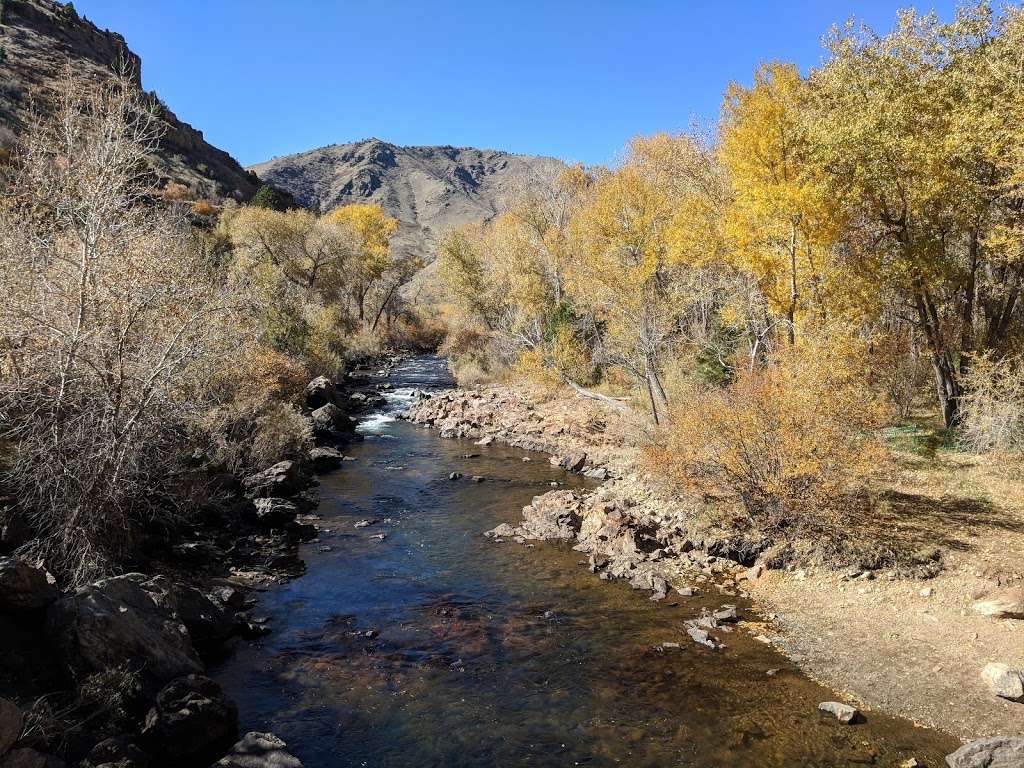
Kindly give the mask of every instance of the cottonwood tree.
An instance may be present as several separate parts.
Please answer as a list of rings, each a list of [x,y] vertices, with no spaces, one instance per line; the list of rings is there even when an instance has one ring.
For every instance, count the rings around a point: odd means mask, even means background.
[[[126,76],[93,82],[68,70],[53,92],[42,94],[47,110],[32,117],[16,155],[0,209],[0,421],[0,439],[12,450],[2,469],[2,484],[12,493],[14,512],[26,516],[39,535],[27,548],[73,585],[110,572],[124,555],[136,523],[174,513],[170,482],[183,430],[204,403],[204,384],[222,356],[236,348],[243,335],[231,321],[235,302],[230,285],[215,276],[180,214],[151,204],[147,159],[159,140],[161,130],[152,106]]]
[[[1020,196],[1009,185],[1011,160],[1019,142],[1003,122],[1018,109],[1022,95],[1019,64],[1020,17],[1019,10],[995,15],[986,2],[960,11],[955,21],[944,25],[933,15],[902,12],[893,31],[883,36],[852,24],[834,32],[828,45],[831,59],[810,77],[814,97],[815,155],[829,177],[834,195],[849,207],[849,222],[840,245],[849,269],[892,298],[894,312],[919,328],[928,346],[942,417],[948,427],[958,424],[957,409],[969,355],[1003,343],[1015,324],[1021,277],[1019,261],[991,241],[995,220],[1011,221]],[[990,328],[981,339],[975,331],[979,298]]]
[[[774,314],[783,316],[790,345],[795,341],[800,312],[822,321],[827,315],[825,297],[833,241],[842,223],[842,208],[834,203],[811,156],[813,151],[808,128],[809,87],[792,64],[774,63],[760,66],[749,89],[732,83],[727,90],[722,112],[719,155],[731,187],[728,207],[722,214],[723,228],[728,244],[730,262],[755,277]]]

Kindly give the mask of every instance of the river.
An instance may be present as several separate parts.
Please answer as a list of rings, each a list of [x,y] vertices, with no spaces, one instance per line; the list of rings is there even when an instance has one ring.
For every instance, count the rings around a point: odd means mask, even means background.
[[[913,757],[923,766],[939,766],[957,744],[951,737],[870,712],[862,725],[843,725],[817,711],[817,703],[837,697],[803,676],[782,656],[741,629],[726,637],[727,647],[712,651],[689,641],[682,621],[728,600],[718,595],[653,602],[624,583],[599,581],[568,546],[544,543],[535,547],[493,543],[481,534],[501,522],[517,522],[523,505],[552,486],[582,487],[586,482],[550,466],[546,457],[507,447],[441,439],[436,432],[393,418],[417,390],[452,386],[441,359],[420,357],[399,365],[389,378],[388,406],[359,425],[365,439],[347,450],[356,460],[321,478],[322,539],[303,547],[306,575],[260,594],[257,612],[269,618],[273,633],[258,641],[242,641],[211,672],[239,704],[242,729],[276,732],[308,768],[418,768],[470,766],[746,766],[755,767],[896,766]]]

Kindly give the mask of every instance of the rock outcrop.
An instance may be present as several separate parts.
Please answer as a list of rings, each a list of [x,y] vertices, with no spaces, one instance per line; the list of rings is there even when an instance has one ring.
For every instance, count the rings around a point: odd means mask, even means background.
[[[50,634],[74,677],[81,679],[93,673],[124,666],[138,670],[146,687],[152,691],[173,679],[202,671],[202,665],[185,626],[166,606],[162,606],[143,585],[147,577],[139,573],[110,578],[87,586],[55,602],[47,611]]]
[[[1,66],[3,85],[0,89],[0,148],[13,142],[25,125],[31,94],[57,83],[68,63],[78,75],[101,78],[110,77],[114,71],[126,67],[142,88],[142,61],[129,49],[122,35],[99,28],[76,13],[72,6],[50,0],[4,0],[0,22],[5,56]],[[249,199],[257,188],[258,179],[244,169],[227,153],[207,143],[201,132],[181,121],[163,104],[159,114],[165,133],[150,163],[156,178],[185,184],[198,196]]]

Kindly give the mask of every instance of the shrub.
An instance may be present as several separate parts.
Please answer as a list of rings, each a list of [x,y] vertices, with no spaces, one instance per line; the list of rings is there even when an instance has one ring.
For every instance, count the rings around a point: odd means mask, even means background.
[[[255,347],[221,368],[215,381],[217,395],[222,404],[208,412],[200,422],[196,440],[201,443],[214,464],[240,477],[263,469],[281,460],[302,458],[312,445],[311,423],[292,404],[301,398],[311,375],[305,367],[287,356],[268,348]]]
[[[159,137],[160,125],[131,81],[94,82],[69,71],[53,94],[51,117],[31,116],[0,211],[0,313],[4,352],[0,368],[0,441],[14,445],[13,457],[0,478],[15,499],[14,508],[39,534],[26,549],[72,586],[112,572],[128,554],[138,525],[178,515],[171,485],[186,425],[205,408],[211,372],[245,335],[236,322],[237,297],[211,273],[207,259],[176,209],[146,205],[150,195],[145,163]]]
[[[660,432],[646,459],[653,471],[673,483],[709,497],[737,502],[745,513],[749,524],[768,534],[834,531],[835,518],[864,474],[877,465],[883,453],[871,430],[884,422],[885,410],[866,387],[862,374],[863,357],[852,344],[844,346],[834,336],[827,345],[808,343],[776,352],[763,369],[740,373],[728,388],[712,389],[695,382],[678,396],[671,424]]]
[[[263,184],[258,189],[250,201],[250,205],[257,207],[269,209],[283,212],[297,207],[296,201],[292,195],[267,184]]]
[[[211,218],[219,214],[219,208],[208,200],[198,200],[193,203],[192,208],[192,212],[197,216]]]
[[[463,386],[471,386],[496,379],[499,372],[496,361],[500,359],[495,350],[495,340],[492,335],[474,326],[459,325],[450,329],[444,342],[438,352],[448,358],[449,367],[457,382]]]
[[[1024,449],[1024,356],[1016,355],[1000,359],[984,356],[975,358],[970,366],[961,403],[961,439],[965,446],[974,451],[1010,454],[1020,454]]]
[[[182,201],[188,199],[190,195],[190,191],[188,187],[178,182],[170,181],[160,191],[160,195],[164,200],[169,202]]]

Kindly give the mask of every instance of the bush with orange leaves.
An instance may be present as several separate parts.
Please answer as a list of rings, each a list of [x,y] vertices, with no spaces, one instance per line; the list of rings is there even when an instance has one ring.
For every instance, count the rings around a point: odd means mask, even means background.
[[[222,366],[214,383],[221,404],[207,413],[201,424],[199,437],[213,463],[224,470],[239,476],[262,470],[282,459],[300,459],[312,446],[312,424],[294,405],[301,397],[310,375],[305,367],[286,355],[265,347],[247,348],[232,364]]]
[[[762,367],[740,373],[728,388],[710,389],[694,383],[677,396],[672,422],[659,432],[645,459],[653,472],[675,486],[700,494],[705,501],[731,502],[744,511],[749,526],[770,537],[838,533],[838,513],[864,497],[862,479],[884,465],[886,453],[873,431],[885,422],[887,409],[866,384],[865,346],[850,338],[844,342],[832,335],[828,342],[806,339],[773,353]]]

